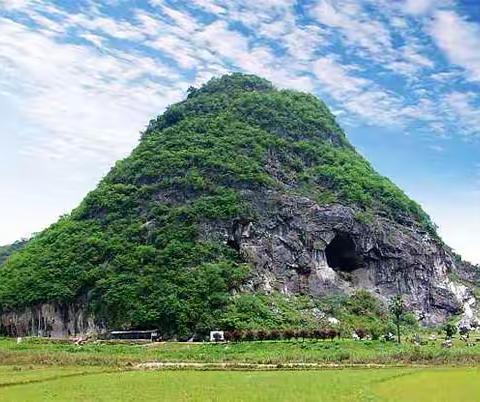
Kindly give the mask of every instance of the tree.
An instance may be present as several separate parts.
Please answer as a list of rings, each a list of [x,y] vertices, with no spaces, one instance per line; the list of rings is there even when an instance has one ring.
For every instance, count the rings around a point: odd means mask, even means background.
[[[268,335],[266,331],[261,329],[257,331],[257,339],[261,341],[265,340],[266,338],[267,340],[267,335]]]
[[[196,95],[194,94],[199,90],[193,86],[189,86],[188,90],[187,88],[187,93],[189,97]]]
[[[447,338],[451,338],[455,335],[457,331],[457,327],[455,324],[451,323],[446,323],[448,324],[445,324],[444,328],[443,328]]]
[[[301,329],[297,331],[297,336],[298,338],[302,338],[303,342],[304,340],[310,337],[310,331],[307,329]]]
[[[401,295],[397,295],[391,299],[389,307],[390,313],[392,314],[397,331],[397,341],[400,345],[401,341],[401,334],[400,327],[402,319],[406,311],[406,308]]]
[[[360,327],[355,329],[355,333],[358,337],[358,338],[363,340],[367,335],[368,333],[366,329]]]
[[[295,331],[292,329],[287,329],[283,331],[283,339],[290,340],[294,338],[295,336]]]
[[[274,330],[276,329],[272,330],[271,330],[268,335],[268,339],[275,340],[277,340],[281,338],[281,334],[279,330]]]

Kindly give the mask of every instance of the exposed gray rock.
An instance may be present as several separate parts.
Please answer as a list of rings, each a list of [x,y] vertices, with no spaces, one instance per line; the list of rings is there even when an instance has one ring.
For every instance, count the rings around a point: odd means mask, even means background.
[[[403,294],[409,307],[427,324],[437,324],[454,314],[464,314],[464,319],[471,320],[475,315],[475,299],[467,286],[453,282],[449,277],[456,269],[454,260],[444,245],[414,224],[400,224],[381,216],[374,216],[373,222],[362,222],[357,210],[341,205],[319,206],[316,202],[304,197],[283,195],[275,192],[266,192],[260,197],[252,192],[244,194],[254,206],[253,217],[237,219],[232,222],[207,222],[202,228],[202,237],[209,239],[221,236],[249,262],[254,266],[253,275],[247,286],[248,290],[268,292],[276,290],[288,295],[301,293],[316,296],[328,295],[334,292],[350,293],[360,288],[369,290],[385,301],[398,293]]]
[[[460,260],[457,264],[457,273],[459,280],[467,282],[480,284],[480,265],[474,265],[470,263]]]
[[[43,304],[36,306],[27,308],[22,311],[16,311],[4,312],[0,317],[0,327],[2,332],[10,336],[39,336],[57,338],[63,338],[96,334],[103,332],[103,327],[92,318],[83,304],[72,304],[68,305],[50,304]]]

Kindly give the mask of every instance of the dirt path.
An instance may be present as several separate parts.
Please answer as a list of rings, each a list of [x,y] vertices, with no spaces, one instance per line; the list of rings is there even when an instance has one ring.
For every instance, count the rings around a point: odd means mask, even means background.
[[[306,370],[337,369],[356,368],[360,369],[391,368],[427,368],[432,366],[424,365],[396,365],[374,364],[340,364],[304,363],[266,364],[255,363],[221,362],[202,363],[200,362],[160,362],[155,361],[151,362],[146,362],[135,365],[133,369],[144,370],[194,369],[199,370],[258,370],[262,371],[275,370]]]

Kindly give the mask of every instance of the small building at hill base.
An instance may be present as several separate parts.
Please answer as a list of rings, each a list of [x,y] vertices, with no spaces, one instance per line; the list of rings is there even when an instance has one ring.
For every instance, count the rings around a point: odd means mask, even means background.
[[[210,342],[221,342],[225,341],[224,332],[225,331],[210,331]]]

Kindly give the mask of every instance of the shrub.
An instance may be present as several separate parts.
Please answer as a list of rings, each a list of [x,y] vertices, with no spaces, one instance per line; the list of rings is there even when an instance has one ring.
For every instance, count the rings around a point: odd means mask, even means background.
[[[251,341],[255,340],[257,336],[256,331],[250,330],[245,330],[243,334],[243,339],[247,341]]]
[[[261,341],[267,339],[267,337],[268,333],[264,330],[258,330],[256,334],[256,338]]]
[[[326,339],[327,335],[325,330],[323,329],[317,329],[313,330],[313,337],[316,339],[322,339],[320,340]]]
[[[451,323],[447,323],[443,328],[444,331],[447,338],[452,338],[457,332],[457,327],[455,324]]]
[[[384,332],[382,327],[379,325],[374,325],[370,327],[370,333],[373,341],[374,340],[378,340],[382,336]]]
[[[330,329],[325,330],[327,338],[333,341],[335,338],[340,336],[340,332],[335,329],[330,328]]]
[[[296,337],[298,338],[302,338],[304,340],[311,337],[311,332],[307,329],[302,329],[298,331],[297,332]]]
[[[354,315],[361,316],[381,316],[385,314],[382,306],[380,302],[374,295],[369,292],[365,290],[359,290],[350,296],[346,303],[347,311]]]
[[[361,339],[364,339],[367,335],[368,333],[366,329],[364,328],[356,328],[355,331],[356,335]]]
[[[277,340],[281,338],[281,332],[277,330],[271,330],[268,334],[268,339],[275,340]]]
[[[294,338],[295,338],[296,335],[294,330],[290,329],[285,329],[287,330],[284,330],[282,335],[283,339],[290,340]]]
[[[232,342],[238,342],[242,340],[242,332],[237,330],[235,330],[230,332]]]

